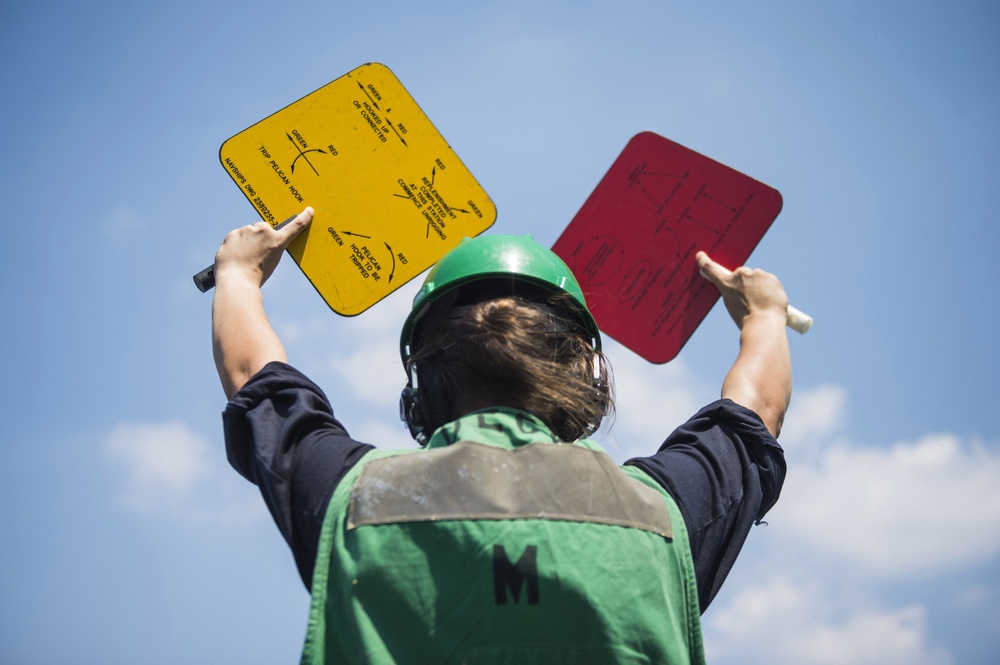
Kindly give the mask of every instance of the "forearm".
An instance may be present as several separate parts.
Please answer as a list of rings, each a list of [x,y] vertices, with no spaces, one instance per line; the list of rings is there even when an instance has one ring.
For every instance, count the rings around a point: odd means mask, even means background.
[[[311,222],[314,210],[308,206],[292,220],[272,229],[265,221],[235,229],[228,234],[216,254],[215,269],[216,283],[212,313],[213,352],[218,373],[227,397],[231,399],[240,388],[270,361],[288,362],[283,345],[267,319],[260,290],[277,265],[284,250]]]
[[[238,390],[269,362],[276,361],[287,362],[287,356],[283,345],[267,319],[259,286],[249,279],[236,275],[217,275],[217,284],[213,301],[212,320],[213,352],[218,373],[227,398],[232,398]]]
[[[778,436],[790,400],[792,388],[792,377],[791,362],[784,316],[779,310],[759,311],[745,318],[740,336],[740,351],[738,357],[723,383],[722,396],[750,409],[758,414],[772,435]]]

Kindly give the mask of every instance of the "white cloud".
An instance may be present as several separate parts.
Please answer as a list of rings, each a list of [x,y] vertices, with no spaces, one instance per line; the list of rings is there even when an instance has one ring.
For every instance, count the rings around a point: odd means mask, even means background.
[[[618,416],[611,431],[601,437],[614,457],[623,461],[630,456],[651,454],[674,428],[683,423],[705,405],[718,398],[721,381],[716,385],[695,376],[680,357],[665,365],[654,366],[616,343],[610,342],[607,346],[613,362],[617,392]],[[798,456],[816,449],[842,426],[846,419],[847,394],[841,386],[823,385],[811,389],[796,390],[779,440],[789,456]]]
[[[977,443],[963,442],[951,435],[929,435],[914,443],[899,443],[887,449],[864,448],[840,443],[825,451],[816,462],[791,466],[779,504],[768,516],[775,524],[782,524],[782,536],[843,559],[866,572],[898,576],[945,569],[980,562],[1000,552],[1000,453]]]
[[[846,418],[847,394],[841,386],[823,385],[803,391],[795,390],[781,433],[780,441],[790,454],[797,454],[815,449],[818,443],[826,439],[843,425]]]
[[[181,422],[166,423],[123,423],[118,425],[105,437],[102,447],[104,454],[123,468],[121,500],[129,509],[148,514],[167,515],[191,520],[233,523],[240,523],[257,520],[267,513],[256,490],[221,461],[222,457],[206,440]]]
[[[798,581],[794,583],[786,577],[775,577],[761,584],[743,589],[725,607],[712,609],[705,621],[706,649],[709,663],[792,663],[799,665],[879,664],[938,665],[952,662],[948,653],[928,642],[926,608],[916,604],[894,609],[864,606],[856,607],[850,615],[838,619],[822,586],[816,581]]]
[[[143,424],[119,424],[105,441],[105,449],[108,454],[120,460],[128,467],[130,484],[128,495],[132,503],[138,506],[146,505],[158,491],[177,492],[187,491],[196,480],[209,472],[210,465],[207,459],[205,442],[179,422],[159,425]]]
[[[905,576],[980,562],[1000,553],[1000,451],[975,441],[964,441],[950,434],[928,435],[915,442],[900,442],[887,447],[865,447],[850,443],[841,432],[849,416],[847,392],[840,386],[825,385],[795,393],[780,440],[788,456],[789,470],[780,500],[767,519],[776,526],[774,535],[791,547],[800,547],[848,563],[862,573]]]
[[[372,443],[382,449],[389,450],[400,449],[404,450],[416,448],[417,444],[410,435],[403,421],[397,418],[368,419],[360,422],[357,427],[352,427],[350,431],[351,435],[358,440]]]
[[[276,324],[289,352],[290,362],[317,383],[329,397],[337,415],[354,438],[385,448],[408,447],[414,445],[398,415],[399,395],[405,384],[405,373],[399,355],[399,334],[421,279],[416,279],[398,290],[357,317],[341,317],[327,312],[297,319],[287,317]]]
[[[410,311],[412,302],[423,280],[423,276],[418,276],[360,315],[351,319],[352,326],[363,334],[370,333],[390,336],[393,340],[393,344],[397,345],[404,320]]]
[[[348,353],[341,351],[335,354],[330,360],[330,366],[347,388],[357,397],[364,401],[378,414],[394,413],[400,392],[405,383],[405,374],[398,354],[384,337],[381,341],[373,334],[369,341],[354,345]]]
[[[360,316],[351,319],[338,326],[339,343],[331,349],[327,359],[327,369],[333,372],[341,397],[334,406],[343,410],[346,393],[361,406],[360,410],[350,414],[346,423],[350,431],[360,438],[362,432],[374,434],[388,433],[389,439],[368,438],[379,447],[393,445],[400,439],[396,424],[402,427],[402,423],[398,418],[398,406],[400,393],[406,383],[406,375],[399,354],[399,342],[401,330],[420,280],[416,280],[395,292]]]
[[[399,394],[405,383],[405,372],[401,363],[398,348],[399,333],[406,312],[396,301],[378,309],[379,315],[371,317],[365,325],[352,325],[344,344],[335,349],[329,358],[329,366],[344,387],[365,404],[365,412],[370,413],[378,420],[390,418],[398,413]]]

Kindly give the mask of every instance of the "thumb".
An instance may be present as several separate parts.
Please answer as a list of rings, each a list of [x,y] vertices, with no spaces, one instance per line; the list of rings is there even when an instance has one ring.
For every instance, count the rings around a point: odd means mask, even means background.
[[[696,255],[696,259],[700,274],[706,279],[718,287],[721,286],[725,278],[729,277],[732,272],[714,261],[703,251],[699,251]]]
[[[290,221],[275,228],[275,231],[281,235],[281,242],[282,246],[286,247],[303,231],[310,225],[314,214],[314,209],[308,205],[305,209]]]

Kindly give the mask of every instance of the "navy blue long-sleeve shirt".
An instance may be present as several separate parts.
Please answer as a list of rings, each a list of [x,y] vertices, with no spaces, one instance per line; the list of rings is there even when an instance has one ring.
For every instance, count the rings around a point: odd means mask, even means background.
[[[272,362],[257,374],[232,398],[223,415],[228,460],[239,473],[258,486],[275,521],[291,549],[304,584],[310,587],[325,510],[335,487],[353,465],[374,446],[353,440],[334,414],[332,406],[321,389],[299,371],[284,363]],[[632,458],[626,464],[637,466],[662,485],[678,504],[687,527],[697,580],[701,610],[706,609],[730,571],[751,527],[776,503],[786,473],[783,451],[755,412],[723,398],[707,406],[671,433],[653,456]]]

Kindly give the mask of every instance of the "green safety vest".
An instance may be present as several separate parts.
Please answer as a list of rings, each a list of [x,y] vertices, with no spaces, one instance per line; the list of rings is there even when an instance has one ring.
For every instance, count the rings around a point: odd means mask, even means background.
[[[312,587],[312,602],[302,663],[704,663],[697,589],[685,525],[673,499],[653,480],[636,467],[617,467],[599,445],[589,440],[561,444],[535,416],[513,409],[493,409],[465,416],[437,430],[423,450],[370,452],[346,474],[332,495],[320,537]]]

